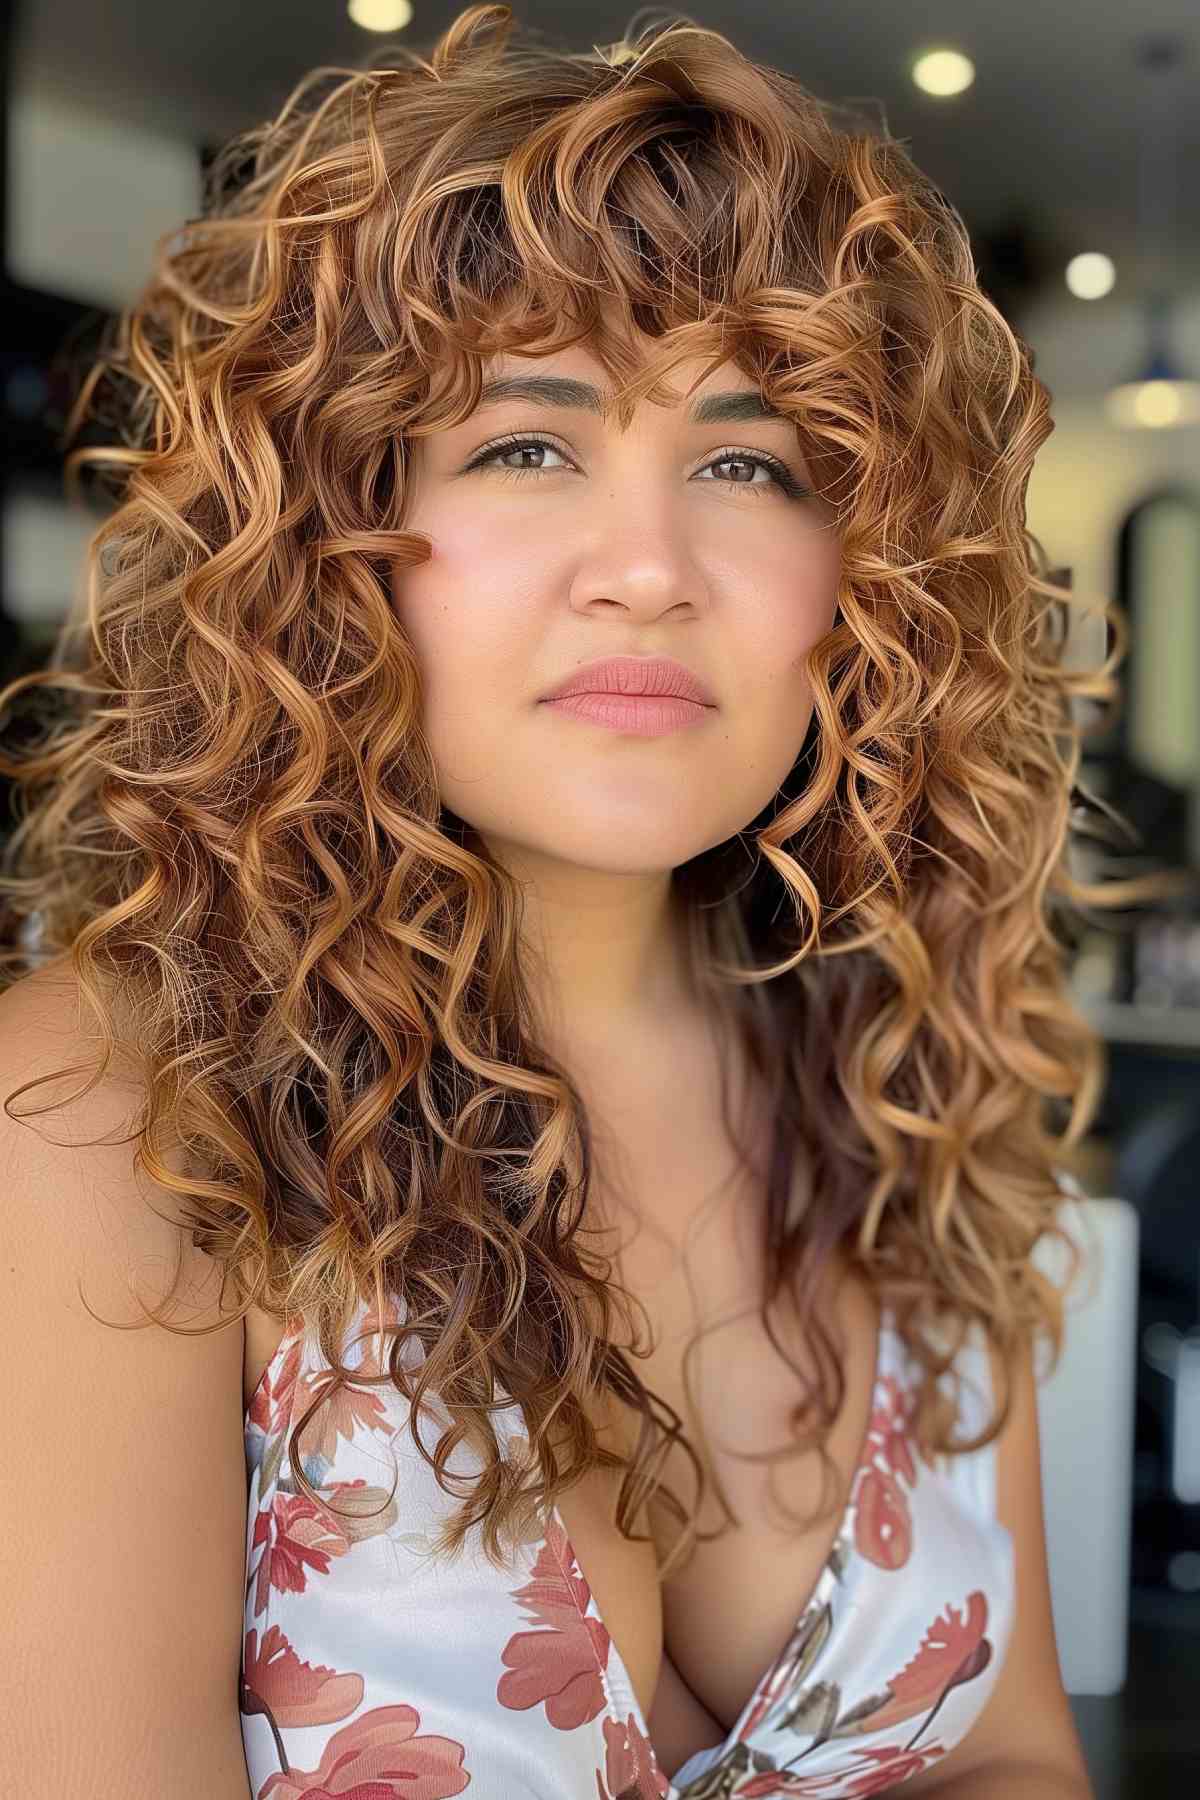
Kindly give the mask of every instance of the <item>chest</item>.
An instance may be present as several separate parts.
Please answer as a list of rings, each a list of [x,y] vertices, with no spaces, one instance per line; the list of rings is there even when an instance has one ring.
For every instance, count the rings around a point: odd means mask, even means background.
[[[717,1131],[693,1127],[691,1132],[659,1135],[645,1170],[642,1203],[617,1208],[620,1246],[615,1274],[637,1303],[634,1314],[652,1346],[648,1357],[629,1359],[645,1384],[678,1414],[707,1480],[695,1522],[702,1538],[686,1563],[659,1582],[654,1561],[663,1562],[680,1527],[668,1509],[652,1503],[636,1526],[651,1541],[629,1545],[614,1524],[618,1478],[587,1477],[559,1499],[559,1510],[581,1569],[643,1707],[657,1753],[668,1772],[730,1730],[802,1613],[834,1544],[869,1422],[876,1374],[879,1324],[878,1303],[838,1258],[823,1294],[820,1312],[843,1370],[845,1395],[825,1447],[836,1470],[836,1488],[817,1450],[791,1451],[797,1409],[811,1431],[823,1374],[795,1309],[784,1302],[770,1314],[778,1350],[759,1315],[765,1281],[761,1182],[729,1172],[731,1152]],[[697,1499],[692,1459],[674,1445],[662,1465],[666,1482],[689,1512]],[[605,1420],[627,1451],[636,1439],[637,1413]],[[790,1453],[773,1464],[748,1460],[784,1448]],[[834,1398],[829,1368],[824,1373],[826,1404]],[[734,1517],[727,1524],[718,1484]]]

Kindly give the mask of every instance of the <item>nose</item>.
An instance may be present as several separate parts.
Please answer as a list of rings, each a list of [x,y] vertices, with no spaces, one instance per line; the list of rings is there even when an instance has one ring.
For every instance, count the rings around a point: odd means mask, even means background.
[[[707,606],[707,587],[689,541],[687,526],[682,516],[673,512],[668,499],[629,492],[623,487],[613,487],[593,536],[594,547],[581,560],[572,585],[572,603],[582,606],[619,606],[635,618],[654,620],[682,607],[701,611]]]

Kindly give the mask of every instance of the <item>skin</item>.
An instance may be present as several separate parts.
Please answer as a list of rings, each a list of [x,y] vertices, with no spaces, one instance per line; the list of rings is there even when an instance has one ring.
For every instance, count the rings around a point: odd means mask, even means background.
[[[525,887],[531,987],[552,1041],[629,1042],[629,1034],[687,1016],[690,1005],[671,879],[674,868],[737,833],[771,800],[801,750],[813,706],[801,659],[834,623],[841,554],[831,509],[817,497],[790,498],[766,470],[730,451],[778,457],[805,489],[812,484],[789,421],[773,419],[698,425],[686,418],[694,399],[711,391],[758,390],[754,380],[729,362],[688,394],[705,365],[698,358],[673,372],[674,405],[641,402],[628,431],[592,410],[511,398],[414,442],[407,525],[430,534],[433,555],[424,566],[394,569],[391,594],[422,671],[423,721],[445,802]],[[612,732],[538,704],[544,690],[584,662],[616,654],[673,656],[705,680],[718,702],[701,725],[650,739]],[[490,363],[484,375],[561,374],[607,388],[603,367],[584,346],[545,357],[507,354]],[[530,432],[552,441],[550,449],[504,449],[486,467],[467,467],[495,438]]]

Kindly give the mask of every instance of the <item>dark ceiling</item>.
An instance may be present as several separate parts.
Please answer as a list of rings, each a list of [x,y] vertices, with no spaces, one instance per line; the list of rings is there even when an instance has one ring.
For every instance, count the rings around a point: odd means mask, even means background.
[[[1146,275],[1137,223],[1139,127],[1147,111],[1177,121],[1175,199],[1167,265],[1177,292],[1200,289],[1200,185],[1189,172],[1200,167],[1200,11],[1195,0],[1153,0],[1132,9],[1119,0],[930,0],[918,7],[889,0],[846,0],[828,7],[781,7],[772,0],[745,0],[737,6],[699,0],[686,16],[731,36],[743,53],[786,69],[821,97],[864,104],[900,139],[964,215],[996,300],[1029,298],[1059,284],[1066,259],[1082,250],[1103,250],[1114,258],[1126,293]],[[381,41],[351,24],[341,0],[206,0],[198,6],[171,0],[38,0],[17,14],[14,78],[187,138],[207,148],[276,111],[297,78],[319,63],[355,66]],[[571,49],[618,39],[629,22],[663,10],[577,0],[557,5],[529,0],[514,7],[517,20]],[[960,97],[938,101],[916,92],[907,69],[917,51],[941,44],[964,51],[976,66],[976,83]],[[1180,39],[1185,60],[1150,102],[1153,78],[1137,68],[1137,46],[1150,33]],[[414,20],[399,37],[425,48],[462,8],[418,0]]]

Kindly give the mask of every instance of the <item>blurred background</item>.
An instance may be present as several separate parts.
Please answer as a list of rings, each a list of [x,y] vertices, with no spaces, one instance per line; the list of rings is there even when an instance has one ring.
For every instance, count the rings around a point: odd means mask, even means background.
[[[695,0],[687,16],[729,34],[745,53],[789,70],[820,97],[865,107],[906,144],[966,220],[983,288],[1032,349],[1057,420],[1030,482],[1027,523],[1077,592],[1120,600],[1133,632],[1121,714],[1088,744],[1082,783],[1128,818],[1117,873],[1164,866],[1200,872],[1200,11],[1193,1],[1045,0],[846,0],[832,8],[779,7],[770,0]],[[67,395],[65,369],[147,277],[154,238],[199,212],[201,170],[227,136],[276,112],[296,79],[317,63],[359,64],[382,34],[427,46],[461,8],[441,0],[205,0],[204,6],[137,0],[42,0],[2,6],[4,337],[0,351],[0,681],[42,662],[80,586],[84,542],[101,515],[64,497],[58,434]],[[1050,1546],[1061,1659],[1099,1800],[1200,1792],[1200,1141],[1200,900],[1181,899],[1088,921],[1072,951],[1072,981],[1108,1046],[1105,1100],[1088,1144],[1087,1191],[1132,1219],[1126,1356],[1118,1312],[1093,1327],[1097,1358],[1070,1405],[1112,1406],[1114,1456],[1089,1466],[1086,1436],[1042,1445],[1053,1489]],[[579,50],[620,37],[635,11],[599,0],[515,4],[516,18]],[[1070,1563],[1080,1474],[1117,1524],[1107,1616]],[[1119,1646],[1098,1674],[1085,1653],[1088,1628]],[[1076,851],[1077,874],[1095,879],[1086,844]],[[0,832],[11,828],[7,789],[0,793]]]

